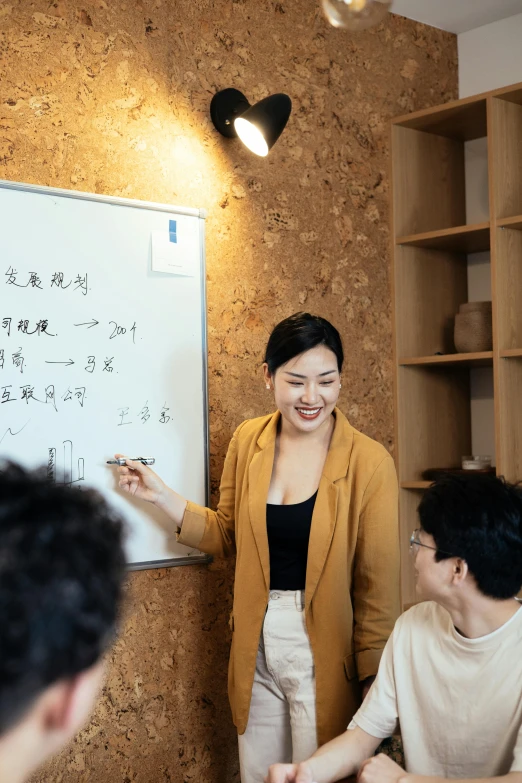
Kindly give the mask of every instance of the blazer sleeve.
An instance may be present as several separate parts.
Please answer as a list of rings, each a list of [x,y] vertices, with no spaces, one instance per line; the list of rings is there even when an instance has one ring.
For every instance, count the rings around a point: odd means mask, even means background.
[[[386,456],[375,470],[365,490],[360,513],[358,535],[355,554],[352,595],[354,614],[354,649],[359,680],[363,680],[377,673],[381,655],[400,611],[400,569],[398,523],[398,486],[394,463],[390,456]]]
[[[217,557],[224,557],[235,554],[236,550],[235,535],[235,513],[236,479],[238,447],[237,438],[242,425],[234,433],[229,445],[225,461],[220,484],[220,498],[216,511],[199,505],[189,501],[185,511],[180,532],[176,537],[179,543],[192,547]]]

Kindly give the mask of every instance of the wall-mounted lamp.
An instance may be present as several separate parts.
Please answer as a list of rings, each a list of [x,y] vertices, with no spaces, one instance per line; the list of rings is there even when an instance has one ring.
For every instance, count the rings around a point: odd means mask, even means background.
[[[291,100],[286,94],[280,93],[269,96],[252,105],[240,91],[233,88],[228,88],[218,92],[213,96],[210,107],[210,112],[212,121],[217,130],[224,136],[231,138],[238,136],[241,140],[251,151],[260,156],[266,156],[281,134],[287,122],[291,112]]]

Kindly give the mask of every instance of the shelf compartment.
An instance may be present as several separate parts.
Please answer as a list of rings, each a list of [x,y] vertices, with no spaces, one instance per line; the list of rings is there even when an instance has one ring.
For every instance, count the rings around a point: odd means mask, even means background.
[[[397,355],[401,357],[419,357],[452,354],[454,350],[454,318],[461,304],[468,301],[467,255],[404,245],[395,247],[394,275]]]
[[[393,211],[395,236],[405,236],[461,226],[466,223],[465,194],[465,173],[464,144],[453,139],[427,133],[400,125],[392,126]]]
[[[490,226],[489,222],[473,225],[468,225],[400,237],[396,238],[396,244],[405,246],[452,251],[460,253],[475,253],[490,250]]]
[[[449,103],[441,107],[420,111],[408,116],[399,117],[392,122],[392,164],[394,236],[399,237],[409,237],[423,233],[455,228],[459,229],[467,223],[466,208],[466,142],[487,138],[487,100],[483,97]],[[488,238],[484,235],[480,238],[470,236],[469,241],[477,238],[482,250]],[[487,214],[477,220],[485,220],[489,218]]]
[[[423,471],[429,468],[460,464],[462,455],[472,453],[470,374],[469,368],[457,364],[451,367],[439,366],[399,366],[398,371],[398,446],[400,479],[407,477],[408,481],[421,481]]]
[[[493,362],[493,351],[486,352],[466,353],[407,358],[399,359],[399,365],[404,366],[444,366],[459,365],[465,367],[478,367],[491,366]]]

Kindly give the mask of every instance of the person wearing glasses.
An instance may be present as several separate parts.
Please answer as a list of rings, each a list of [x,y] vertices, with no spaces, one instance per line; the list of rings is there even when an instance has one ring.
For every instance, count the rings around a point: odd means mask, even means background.
[[[495,477],[445,475],[426,491],[419,507],[420,526],[410,538],[419,602],[399,618],[384,650],[376,680],[345,733],[336,738],[299,765],[272,765],[266,783],[330,783],[358,773],[358,783],[441,783],[447,779],[489,783],[497,777],[512,783],[522,783],[522,609],[518,594],[522,586],[522,488]],[[406,770],[384,754],[373,755],[383,739],[391,736],[400,722]]]

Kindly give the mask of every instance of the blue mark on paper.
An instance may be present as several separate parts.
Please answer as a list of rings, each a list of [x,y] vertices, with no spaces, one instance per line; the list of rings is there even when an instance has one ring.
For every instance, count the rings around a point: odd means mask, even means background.
[[[169,220],[169,241],[173,243],[177,243],[177,233],[176,220]]]

